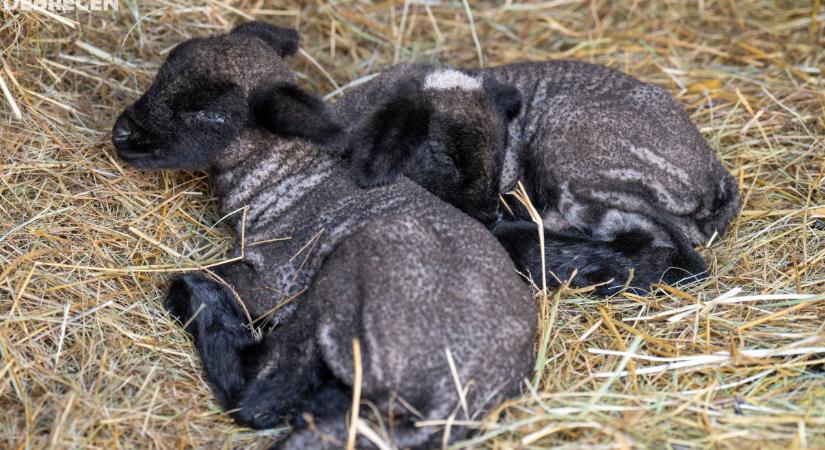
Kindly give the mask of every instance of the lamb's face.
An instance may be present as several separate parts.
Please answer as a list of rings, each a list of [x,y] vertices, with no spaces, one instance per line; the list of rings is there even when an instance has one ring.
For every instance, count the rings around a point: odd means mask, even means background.
[[[436,69],[422,80],[406,83],[395,98],[391,99],[374,114],[374,118],[359,132],[351,145],[354,178],[364,186],[374,186],[390,182],[400,172],[439,197],[489,226],[496,220],[499,200],[498,181],[507,140],[508,123],[520,111],[521,97],[516,88],[464,72],[448,69]]]
[[[210,167],[219,151],[227,146],[250,122],[250,100],[258,91],[274,85],[293,81],[293,77],[282,61],[282,56],[293,53],[297,47],[297,35],[294,31],[276,28],[257,21],[239,26],[229,34],[188,40],[172,50],[147,92],[124,111],[115,123],[112,139],[119,156],[128,163],[139,168],[170,169],[206,169]]]
[[[425,80],[423,92],[430,103],[431,112],[427,137],[413,153],[418,157],[404,169],[404,174],[436,195],[484,223],[491,224],[496,218],[501,154],[505,148],[507,136],[507,121],[505,116],[499,112],[493,98],[478,79],[457,71],[445,70],[430,74]]]

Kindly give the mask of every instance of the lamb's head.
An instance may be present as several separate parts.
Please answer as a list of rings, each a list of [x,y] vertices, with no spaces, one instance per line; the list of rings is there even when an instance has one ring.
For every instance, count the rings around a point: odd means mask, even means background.
[[[349,143],[353,177],[361,186],[370,187],[389,183],[402,173],[434,194],[480,221],[489,225],[495,221],[498,208],[498,181],[507,140],[508,123],[519,113],[521,106],[521,95],[515,87],[479,75],[451,69],[435,68],[424,76],[412,75],[398,84],[391,94],[352,133]]]
[[[294,54],[298,46],[298,35],[295,31],[276,27],[260,22],[251,22],[240,25],[227,34],[185,41],[172,50],[146,93],[124,111],[115,123],[112,140],[120,157],[134,167],[156,169],[210,169],[221,159],[231,157],[222,153],[243,131],[263,126],[273,132],[310,138],[324,139],[336,131],[331,122],[320,117],[327,114],[323,103],[308,95],[294,84],[294,77],[281,59]],[[310,121],[297,126],[297,118],[309,117]]]

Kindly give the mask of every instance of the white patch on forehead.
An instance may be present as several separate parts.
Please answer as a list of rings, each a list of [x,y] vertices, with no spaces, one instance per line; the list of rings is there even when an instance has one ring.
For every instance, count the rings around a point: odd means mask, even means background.
[[[445,90],[455,88],[466,90],[481,90],[481,80],[456,70],[448,69],[443,69],[428,74],[425,80],[424,89],[435,90]]]

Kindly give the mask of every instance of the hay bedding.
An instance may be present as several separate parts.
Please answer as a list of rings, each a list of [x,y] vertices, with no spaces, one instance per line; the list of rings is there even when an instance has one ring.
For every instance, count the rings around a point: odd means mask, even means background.
[[[229,244],[204,177],[197,174],[145,173],[124,167],[113,155],[108,133],[118,111],[142,91],[171,47],[189,37],[224,31],[232,24],[254,17],[301,29],[304,51],[291,62],[306,88],[329,94],[393,61],[440,60],[457,65],[499,64],[568,57],[606,64],[669,88],[686,108],[726,165],[738,177],[746,205],[732,232],[703,249],[715,275],[710,281],[683,291],[663,287],[655,296],[620,295],[606,300],[567,290],[542,296],[539,368],[524,394],[473,425],[481,430],[460,448],[476,444],[486,448],[750,448],[825,448],[825,194],[825,95],[823,90],[825,11],[819,2],[714,0],[651,2],[570,1],[494,4],[486,2],[320,2],[309,5],[215,0],[193,5],[176,0],[141,2],[121,0],[119,13],[72,13],[61,20],[36,12],[3,12],[0,120],[0,356],[0,448],[81,447],[264,447],[285,430],[254,432],[234,426],[214,403],[187,337],[160,309],[166,271],[214,263],[226,257]]]

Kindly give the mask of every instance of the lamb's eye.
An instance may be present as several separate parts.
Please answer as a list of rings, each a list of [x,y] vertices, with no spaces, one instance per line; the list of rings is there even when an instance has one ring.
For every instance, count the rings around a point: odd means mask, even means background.
[[[174,111],[185,112],[191,112],[203,110],[210,104],[211,99],[206,97],[203,93],[193,92],[185,92],[176,96],[171,106]]]
[[[200,111],[191,111],[178,113],[187,123],[204,122],[212,124],[220,125],[225,123],[227,119],[227,115],[225,113],[213,111]]]
[[[447,155],[452,161],[453,161],[454,165],[459,166],[463,165],[463,157],[461,151],[457,151]]]
[[[427,147],[429,152],[434,159],[443,164],[449,165],[451,166],[455,165],[457,161],[455,159],[451,154],[447,152],[445,147],[441,143],[435,142],[430,142]]]

